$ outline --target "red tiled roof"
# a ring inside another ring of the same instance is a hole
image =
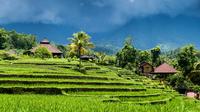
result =
[[[168,74],[172,73],[172,74],[177,72],[177,70],[171,66],[165,63],[155,68],[153,73],[158,73],[156,74],[162,73],[160,74],[164,73]]]

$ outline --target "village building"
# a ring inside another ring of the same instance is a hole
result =
[[[173,67],[166,63],[164,63],[154,69],[154,73],[153,71],[151,74],[157,75],[157,77],[161,78],[165,78],[169,75],[177,73],[177,70]]]
[[[154,74],[173,74],[177,73],[177,70],[168,64],[166,63],[164,63],[162,64],[154,69],[153,75]]]
[[[159,66],[154,68],[151,64],[144,62],[142,64],[141,62],[140,68],[140,72],[144,74],[145,75],[160,75],[162,79],[163,78],[167,77],[167,75],[172,74],[178,73],[177,72],[177,70],[168,64],[166,63],[164,63]]]
[[[142,62],[144,63],[141,63],[139,68],[140,72],[144,74],[144,75],[148,75],[154,71],[154,67],[150,64],[146,62]]]
[[[197,97],[197,93],[196,93],[192,91],[188,91],[190,92],[186,92],[186,96],[190,98],[196,98]]]
[[[97,57],[96,55],[81,55],[80,58],[82,60],[88,60],[86,61],[90,60],[94,60],[98,58]]]
[[[33,54],[35,52],[37,48],[42,47],[44,47],[48,49],[50,53],[51,52],[54,58],[55,57],[62,57],[63,55],[63,53],[56,47],[50,44],[50,43],[47,39],[43,39],[45,40],[42,40],[38,46],[32,48],[31,51]]]

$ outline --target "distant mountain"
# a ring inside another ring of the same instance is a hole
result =
[[[116,47],[111,45],[96,45],[94,49],[92,50],[99,52],[103,52],[110,55],[116,54],[119,49],[119,48]]]
[[[128,23],[127,23],[123,26],[115,30],[108,33],[104,33],[102,37],[97,37],[98,42],[102,43],[105,42],[109,42],[113,45],[115,46],[119,46],[123,44],[124,40],[128,35],[132,35],[133,37],[134,43],[137,48],[142,49],[149,49],[159,44],[160,45],[162,46],[163,50],[174,49],[190,43],[196,45],[196,47],[200,48],[200,19],[198,18],[193,18],[185,16],[180,16],[172,18],[167,16],[161,15],[163,16],[157,16],[148,18],[140,19],[133,19]]]

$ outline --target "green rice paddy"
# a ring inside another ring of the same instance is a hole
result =
[[[143,76],[139,76],[136,74],[126,74],[119,77],[118,73],[122,69],[110,66],[102,66],[87,62],[83,63],[86,69],[86,73],[84,74],[76,71],[72,68],[77,66],[78,61],[70,61],[63,59],[49,59],[45,60],[35,59],[22,59],[24,60],[10,61],[0,61],[0,112],[198,112],[200,109],[200,102],[193,99],[188,99],[180,95],[169,87],[160,83],[159,81],[154,81]]]

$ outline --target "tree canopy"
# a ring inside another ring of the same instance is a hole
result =
[[[52,53],[46,48],[41,46],[42,47],[37,48],[35,52],[35,57],[44,59],[45,58],[51,58],[52,57]]]
[[[138,59],[139,63],[146,62],[150,62],[151,58],[150,56],[152,55],[148,52],[150,51],[144,50],[146,51],[139,51],[138,55]]]
[[[196,52],[196,50],[193,45],[188,45],[184,47],[183,47],[179,53],[178,52],[177,58],[178,64],[182,71],[183,71],[183,75],[185,76],[189,74],[187,73],[189,73],[194,69],[194,65],[196,61],[197,63],[197,58],[195,54]]]
[[[91,38],[88,34],[82,31],[76,33],[74,33],[72,38],[70,38],[71,44],[69,44],[69,47],[70,51],[69,51],[71,55],[74,55],[80,58],[81,55],[87,54],[87,53],[90,49],[94,47],[94,45],[91,41],[90,43],[90,38]]]
[[[24,34],[18,33],[15,31],[7,31],[4,29],[0,29],[0,49],[23,49],[27,50],[32,48],[32,47],[36,45],[36,37],[34,35]]]
[[[154,47],[156,48],[151,49],[151,53],[152,63],[154,66],[159,66],[161,63],[160,58],[161,50],[159,46]]]
[[[136,55],[137,51],[134,47],[132,43],[133,43],[132,37],[128,37],[125,41],[124,46],[116,55],[116,57],[117,65],[124,68],[126,65],[131,64],[135,64],[136,60]]]

